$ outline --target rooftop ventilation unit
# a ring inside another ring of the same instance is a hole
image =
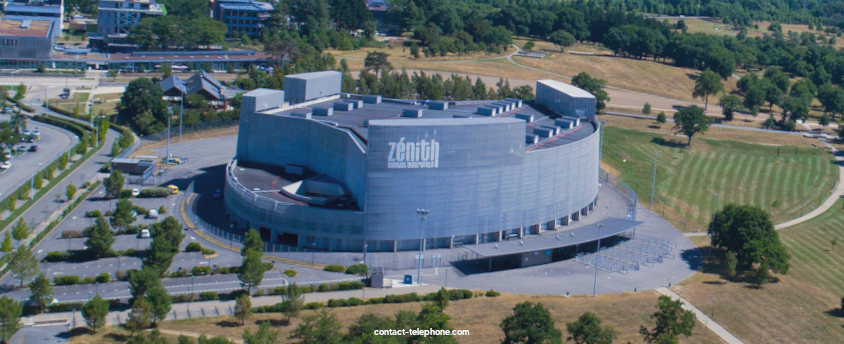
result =
[[[429,108],[435,110],[447,110],[449,107],[449,103],[444,101],[437,101],[430,103]]]
[[[414,118],[421,118],[423,115],[423,109],[419,108],[421,109],[403,109],[402,112],[401,116],[403,117]]]
[[[343,111],[351,111],[354,109],[354,105],[352,103],[346,102],[337,102],[333,103],[333,108],[334,110]]]
[[[354,109],[358,109],[362,108],[364,103],[363,100],[349,100],[345,101],[353,105]]]
[[[526,138],[525,143],[528,144],[537,144],[539,141],[539,136],[535,135],[526,135]]]
[[[568,130],[574,128],[575,126],[573,121],[566,119],[556,119],[555,121],[555,125],[561,127],[566,130]]]
[[[480,107],[477,109],[477,113],[484,115],[492,116],[493,117],[499,114],[498,110],[496,108],[490,107]]]
[[[472,118],[472,116],[470,115],[466,115],[456,114],[451,117],[453,118]]]
[[[523,106],[523,102],[521,99],[509,98],[504,99],[514,104],[515,108],[520,108]]]
[[[540,127],[538,128],[534,128],[533,133],[538,136],[541,137],[549,138],[553,136],[554,134],[554,129],[552,129],[544,127]]]
[[[310,112],[300,111],[298,112],[293,112],[289,114],[290,117],[294,117],[307,119],[311,119],[312,113]]]
[[[515,116],[515,118],[521,119],[529,123],[534,122],[535,118],[534,119],[534,115],[530,114],[518,113]]]
[[[375,104],[380,104],[382,101],[382,96],[380,95],[366,95],[364,96],[363,97],[363,101],[364,103]]]
[[[580,125],[580,118],[568,116],[563,116],[562,119],[568,120],[572,122],[573,122],[575,128],[576,127]]]
[[[497,101],[498,102],[493,102],[493,105],[500,107],[503,111],[503,112],[507,112],[512,110],[513,109],[514,109],[513,105],[511,102]]]
[[[333,114],[333,108],[323,107],[319,107],[317,108],[313,108],[312,113],[316,116],[332,116]]]

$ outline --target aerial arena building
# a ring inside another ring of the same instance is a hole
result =
[[[283,90],[257,89],[243,95],[236,155],[227,166],[224,198],[228,214],[242,225],[260,230],[264,240],[277,244],[329,251],[392,251],[419,250],[421,237],[426,248],[448,248],[458,245],[491,243],[557,229],[587,214],[596,205],[599,185],[600,125],[595,119],[595,96],[583,90],[555,80],[538,80],[535,100],[429,101],[384,98],[374,95],[341,94],[341,72],[327,71],[286,76]]]

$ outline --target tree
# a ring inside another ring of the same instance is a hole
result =
[[[502,344],[527,343],[562,343],[561,337],[562,337],[561,331],[555,328],[555,323],[549,311],[540,303],[534,304],[528,301],[517,304],[514,308],[514,314],[506,318],[501,322],[500,326],[505,336]]]
[[[643,107],[642,109],[642,113],[646,115],[649,115],[651,112],[651,106],[650,104],[646,102]]]
[[[410,47],[410,51],[411,55],[415,58],[419,58],[420,56],[420,51],[417,43],[413,41]]]
[[[137,219],[133,214],[134,210],[134,206],[131,201],[126,199],[122,199],[117,202],[115,209],[112,213],[110,221],[111,225],[121,230],[122,230]]]
[[[721,83],[721,76],[709,69],[707,69],[701,73],[695,82],[695,84],[692,95],[698,98],[703,98],[705,103],[704,111],[707,109],[709,96],[715,95],[723,90],[723,86]]]
[[[720,98],[719,105],[721,106],[723,115],[725,116],[725,121],[732,121],[736,110],[740,109],[741,105],[741,100],[738,96],[731,94],[726,94]]]
[[[9,262],[10,268],[14,276],[20,280],[20,286],[23,287],[24,281],[37,275],[39,271],[38,264],[38,260],[27,244],[19,244],[13,252]]]
[[[590,312],[586,312],[579,317],[577,321],[565,324],[569,335],[568,340],[572,340],[576,344],[611,344],[617,335],[612,326],[608,325],[605,327],[601,327],[601,319],[595,314]]]
[[[276,330],[272,330],[272,327],[270,323],[264,320],[259,326],[258,330],[254,334],[249,331],[249,329],[245,330],[242,336],[244,344],[274,344],[278,342],[279,332]]]
[[[294,282],[287,287],[283,296],[281,311],[287,318],[288,325],[293,317],[297,317],[304,307],[304,291]]]
[[[403,337],[395,336],[375,336],[375,330],[394,328],[408,328],[403,326],[396,326],[396,322],[388,316],[384,316],[368,313],[360,316],[355,323],[350,325],[347,333],[344,337],[343,343],[384,343],[382,344],[403,343],[407,341]]]
[[[664,111],[662,111],[657,115],[656,120],[657,122],[661,124],[665,124],[667,120],[666,117],[666,116]]]
[[[116,157],[120,152],[121,149],[118,142],[114,141],[112,146],[111,148],[111,152],[110,152],[112,157]]]
[[[342,326],[335,316],[323,308],[316,314],[305,317],[302,322],[291,334],[291,339],[298,339],[297,344],[339,344],[342,337],[340,333]]]
[[[30,232],[29,227],[21,217],[12,230],[12,236],[18,243],[29,236]]]
[[[259,285],[263,279],[263,275],[266,270],[261,259],[261,252],[254,251],[250,250],[247,255],[243,260],[241,266],[238,271],[238,279],[240,280],[242,288],[247,291],[247,294],[251,295],[251,291]]]
[[[34,187],[39,189],[42,187],[43,183],[43,176],[41,173],[37,173],[33,178],[33,183]]]
[[[15,92],[14,100],[18,101],[22,100],[25,96],[26,92],[28,88],[25,84],[21,83],[18,85],[13,87],[16,93]]]
[[[151,290],[161,286],[160,275],[157,271],[149,267],[144,266],[141,270],[131,270],[129,274],[129,281],[130,291],[133,299],[144,297]]]
[[[166,121],[169,114],[166,101],[163,100],[163,91],[161,87],[148,78],[139,78],[129,82],[121,98],[118,108],[118,115],[128,121],[135,131],[144,134],[150,134],[164,130],[166,127]],[[170,16],[161,16],[164,18]]]
[[[165,62],[166,63],[162,63],[161,66],[160,70],[163,74],[163,77],[166,78],[171,76],[172,74],[172,68],[170,64]]]
[[[247,294],[242,294],[236,298],[236,302],[235,306],[234,315],[241,321],[241,325],[244,325],[246,320],[250,317],[252,312],[251,309],[252,305],[251,301],[251,297]]]
[[[171,298],[167,293],[166,289],[159,283],[158,285],[150,289],[147,293],[147,299],[150,307],[153,325],[160,321],[162,321],[166,318],[167,314],[171,309]]]
[[[0,296],[0,339],[4,343],[8,343],[14,334],[18,332],[22,328],[22,324],[20,321],[23,309],[22,304],[7,296]]]
[[[95,258],[101,258],[107,256],[111,250],[111,246],[115,240],[114,234],[111,230],[107,221],[102,216],[98,216],[95,221],[95,225],[90,228],[88,238],[85,243],[88,252]]]
[[[610,98],[604,89],[606,85],[606,81],[602,79],[592,78],[587,72],[581,72],[572,78],[572,84],[593,94],[596,98],[596,111],[601,112],[606,106],[606,102],[610,101]]]
[[[824,112],[832,114],[832,118],[834,119],[836,114],[844,113],[844,90],[839,87],[835,87],[830,84],[824,84],[819,88],[817,97],[824,107]]]
[[[81,312],[89,329],[93,332],[96,333],[99,328],[103,327],[106,323],[106,316],[109,310],[109,305],[107,300],[98,295],[85,303],[82,307]]]
[[[574,36],[570,33],[566,31],[562,30],[557,30],[552,33],[549,37],[549,41],[560,47],[561,52],[565,50],[565,48],[572,46],[576,40]]]
[[[736,257],[738,270],[744,271],[749,270],[763,277],[767,276],[769,270],[784,274],[788,272],[790,255],[780,241],[777,233],[766,212],[759,207],[747,205],[739,205],[730,203],[716,213],[709,227],[713,247],[721,248],[733,253]],[[763,278],[762,283],[766,282],[768,278]]]
[[[6,230],[5,235],[1,245],[0,243],[0,251],[1,251],[5,254],[11,253],[14,248],[13,247],[11,233],[12,232]]]
[[[113,169],[111,173],[107,178],[103,180],[103,184],[106,190],[106,197],[111,198],[115,198],[119,197],[119,196],[124,184],[124,178],[122,173],[118,169]]]
[[[254,229],[250,229],[245,235],[243,246],[240,253],[242,257],[246,257],[250,251],[262,252],[263,246],[263,242],[260,235],[258,231]]]
[[[709,129],[710,119],[705,116],[704,110],[694,105],[690,107],[681,109],[673,117],[675,124],[675,133],[681,133],[687,136],[688,140],[687,145],[691,145],[692,138],[697,134],[703,134]]]
[[[819,119],[819,124],[824,127],[829,126],[831,120],[829,116],[827,114],[823,114]]]
[[[392,66],[388,59],[389,54],[379,51],[368,51],[364,61],[364,68],[375,71],[376,76],[378,76],[380,71],[388,71],[392,69]]]
[[[430,302],[423,304],[422,309],[416,317],[416,325],[420,328],[448,331],[453,331],[453,328],[449,324],[450,316],[444,313],[442,308],[438,305],[438,302]],[[452,336],[438,336],[434,342],[443,344],[450,343],[456,344],[456,339]],[[415,343],[424,342],[428,339],[421,335],[411,336],[410,341]]]
[[[39,312],[43,311],[52,301],[54,296],[52,287],[49,280],[42,271],[31,284],[30,287],[31,294],[30,299],[36,307]]]
[[[725,256],[724,260],[722,263],[722,274],[728,279],[734,278],[736,274],[737,259],[734,253],[728,250]]]
[[[658,311],[650,316],[657,320],[653,330],[648,330],[645,326],[641,326],[640,331],[647,343],[657,343],[662,344],[675,343],[679,343],[679,336],[683,335],[687,337],[692,335],[692,330],[695,325],[695,318],[693,312],[682,309],[682,302],[679,300],[672,300],[667,296],[659,296],[657,305]]]
[[[130,331],[131,335],[148,327],[149,327],[152,314],[151,308],[150,306],[144,297],[138,297],[132,302],[132,306],[128,316],[128,318],[124,326]]]
[[[529,51],[533,49],[535,47],[535,43],[533,40],[529,40],[523,45],[522,49],[525,50]]]

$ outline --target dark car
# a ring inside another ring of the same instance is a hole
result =
[[[220,189],[216,189],[213,194],[213,198],[218,199],[222,197],[222,190]]]
[[[38,147],[37,145],[33,145],[29,147],[29,151],[32,152],[36,152],[38,151]]]

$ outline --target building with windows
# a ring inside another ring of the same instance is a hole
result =
[[[236,155],[226,168],[224,201],[228,214],[243,228],[258,228],[266,242],[310,249],[337,251],[398,251],[492,243],[557,230],[594,210],[598,196],[600,124],[593,116],[572,117],[557,112],[540,100],[528,102],[516,99],[469,101],[424,101],[340,94],[341,73],[331,71],[286,76],[283,90],[259,89],[243,94]],[[422,224],[418,209],[430,212]],[[595,109],[583,109],[574,113],[593,114]]]
[[[48,20],[54,22],[54,29],[52,34],[56,37],[61,34],[64,14],[63,0],[30,0],[26,1],[7,1],[3,7],[4,18],[11,20],[30,20],[37,21]]]
[[[0,65],[7,64],[6,60],[18,60],[27,61],[35,65],[48,63],[52,56],[52,49],[55,39],[54,30],[58,30],[56,26],[56,22],[49,20],[14,20],[3,17],[0,21]]]
[[[151,16],[158,16],[167,14],[164,4],[159,4],[154,0],[99,0],[98,5],[97,21],[98,39],[104,40],[105,44],[112,43],[118,43],[124,41],[131,29],[139,23],[141,19]]]
[[[253,39],[261,37],[265,26],[270,19],[273,9],[273,5],[269,3],[251,0],[216,0],[213,5],[213,18],[224,23],[227,27],[226,37],[236,39],[238,39],[245,35]]]
[[[159,82],[165,96],[168,100],[177,102],[189,95],[196,94],[202,95],[212,107],[219,109],[228,109],[230,101],[238,94],[243,92],[242,90],[224,85],[211,75],[201,70],[186,80],[183,80],[174,75],[164,79]]]

